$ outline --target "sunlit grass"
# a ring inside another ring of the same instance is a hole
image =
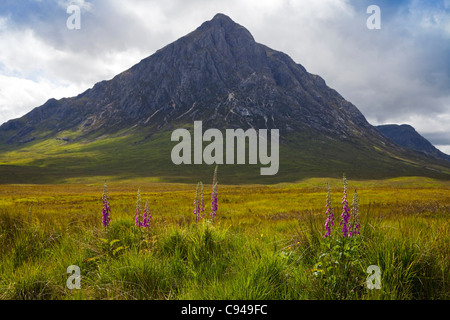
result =
[[[356,187],[361,200],[361,214],[362,230],[356,253],[344,263],[345,269],[333,268],[324,276],[317,271],[329,240],[324,238],[326,182],[330,183],[332,200],[339,223],[342,182],[338,179],[310,179],[294,183],[269,186],[259,185],[235,186],[218,184],[219,208],[216,221],[195,223],[193,204],[196,185],[157,183],[146,180],[108,181],[108,190],[112,221],[107,233],[101,223],[101,199],[104,180],[90,181],[86,184],[48,185],[0,185],[0,299],[449,299],[450,248],[449,225],[450,203],[450,183],[424,178],[402,178],[389,180],[349,181],[349,192]],[[143,203],[148,199],[153,218],[149,232],[134,226],[134,207],[139,187]],[[365,270],[370,265],[378,265],[382,272],[382,289],[370,290],[365,287]],[[82,269],[81,290],[68,290],[66,268],[76,264]],[[208,214],[211,185],[204,181],[206,210]],[[339,226],[336,227],[333,239],[339,239]]]

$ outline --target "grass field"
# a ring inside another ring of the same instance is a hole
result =
[[[97,183],[104,178],[109,181],[130,179],[131,183],[137,179],[173,183],[190,183],[211,178],[211,165],[173,165],[171,158],[171,152],[178,142],[171,142],[171,131],[154,132],[148,127],[143,132],[133,133],[120,131],[114,134],[106,134],[82,139],[79,132],[66,131],[58,133],[58,139],[67,138],[71,141],[64,141],[51,138],[39,138],[28,143],[17,145],[0,141],[0,183],[5,184],[17,183],[56,184],[79,183]],[[448,162],[429,158],[420,158],[417,153],[393,155],[390,151],[384,151],[369,141],[364,142],[333,140],[318,132],[314,133],[303,132],[288,135],[280,141],[279,164],[279,172],[275,175],[260,175],[260,168],[265,165],[221,165],[221,182],[228,184],[276,184],[282,182],[293,182],[303,179],[322,177],[340,178],[344,171],[362,179],[385,179],[401,176],[424,176],[446,181],[450,180],[450,168]],[[182,128],[186,125],[173,123],[173,128]]]
[[[112,222],[106,231],[102,224],[102,202],[103,180],[95,181],[91,184],[39,185],[0,185],[0,299],[308,299],[449,299],[450,245],[449,229],[450,203],[450,182],[416,177],[381,180],[353,181],[349,175],[349,203],[356,187],[360,198],[361,235],[343,240],[339,226],[343,188],[341,179],[310,179],[288,184],[264,185],[221,185],[219,171],[218,211],[216,220],[203,219],[197,224],[193,213],[196,184],[168,184],[137,180],[108,182],[108,191]],[[147,198],[153,218],[149,229],[134,226],[134,214],[138,187],[144,204]],[[326,182],[330,183],[332,204],[335,209],[336,225],[330,238],[324,238]],[[366,287],[367,269],[372,264],[381,269],[381,288],[371,290]],[[81,289],[67,289],[66,282],[69,276],[66,270],[71,265],[79,266],[81,273]],[[206,212],[210,209],[209,201],[211,185],[205,180]]]

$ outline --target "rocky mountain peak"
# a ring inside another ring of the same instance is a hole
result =
[[[223,14],[219,13],[214,16],[212,20],[204,22],[197,30],[197,31],[210,34],[214,40],[218,40],[224,38],[229,41],[243,45],[247,45],[254,44],[255,40],[249,31],[244,27],[235,22],[229,17]]]
[[[202,120],[211,127],[222,128],[278,128],[283,133],[294,131],[316,130],[324,134],[345,137],[371,136],[376,139],[384,139],[366,120],[359,110],[327,85],[319,76],[308,73],[304,67],[296,63],[286,54],[276,51],[256,42],[248,30],[225,15],[219,13],[192,32],[159,50],[154,54],[109,81],[102,81],[89,90],[75,97],[44,104],[19,120],[3,126],[0,131],[9,131],[5,136],[8,142],[27,141],[42,130],[52,135],[65,130],[80,130],[87,135],[104,130],[112,132],[124,129],[154,127],[159,130],[169,127],[175,123],[192,123],[196,120]]]

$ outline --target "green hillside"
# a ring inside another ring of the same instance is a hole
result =
[[[19,146],[4,144],[0,146],[0,183],[57,183],[95,181],[99,179],[117,180],[138,179],[148,179],[152,181],[177,182],[192,182],[210,179],[211,165],[174,165],[171,160],[171,150],[178,143],[171,141],[171,131],[152,133],[140,130],[135,132],[121,132],[105,137],[84,137],[78,141],[79,132],[61,132],[57,138],[40,139]],[[229,184],[254,183],[268,183],[291,182],[310,177],[340,177],[345,172],[358,179],[377,179],[401,176],[424,176],[442,179],[450,179],[450,169],[438,163],[426,164],[426,160],[412,154],[406,155],[408,160],[401,160],[401,155],[386,156],[386,151],[371,145],[362,145],[356,142],[335,140],[319,135],[294,133],[280,141],[280,166],[278,174],[271,176],[260,176],[261,164],[251,165],[220,165],[221,182]],[[210,143],[204,141],[203,148]]]

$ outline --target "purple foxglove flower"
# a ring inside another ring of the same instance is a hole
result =
[[[213,177],[212,191],[211,198],[211,214],[210,214],[213,220],[216,217],[218,208],[218,198],[217,187],[218,189],[217,173],[218,167],[216,166]]]
[[[326,208],[326,212],[327,218],[325,224],[325,228],[326,232],[324,236],[325,238],[331,235],[331,227],[334,226],[334,221],[335,219],[332,206],[331,203],[330,189],[328,183],[327,186],[327,191]]]
[[[346,237],[351,237],[350,215],[350,210],[348,206],[347,193],[347,181],[345,176],[345,174],[343,178],[344,188],[344,192],[342,200],[343,210],[342,208],[341,220],[340,224],[342,227],[343,236]]]
[[[144,209],[143,220],[141,224],[142,227],[147,227],[148,229],[150,225],[150,221],[152,218],[148,203],[148,200],[146,200],[146,203]]]
[[[107,228],[111,220],[110,214],[111,212],[110,204],[109,204],[107,192],[107,186],[105,181],[104,185],[102,199],[103,206],[102,211],[102,223],[105,228]]]
[[[135,226],[140,227],[141,225],[141,196],[140,189],[139,187],[137,194],[137,198],[135,212]]]
[[[196,189],[196,195],[194,201],[194,208],[193,212],[196,216],[196,222],[200,222],[198,221],[203,218],[204,214],[203,213],[205,209],[204,208],[204,197],[203,184],[202,182],[198,182]]]

